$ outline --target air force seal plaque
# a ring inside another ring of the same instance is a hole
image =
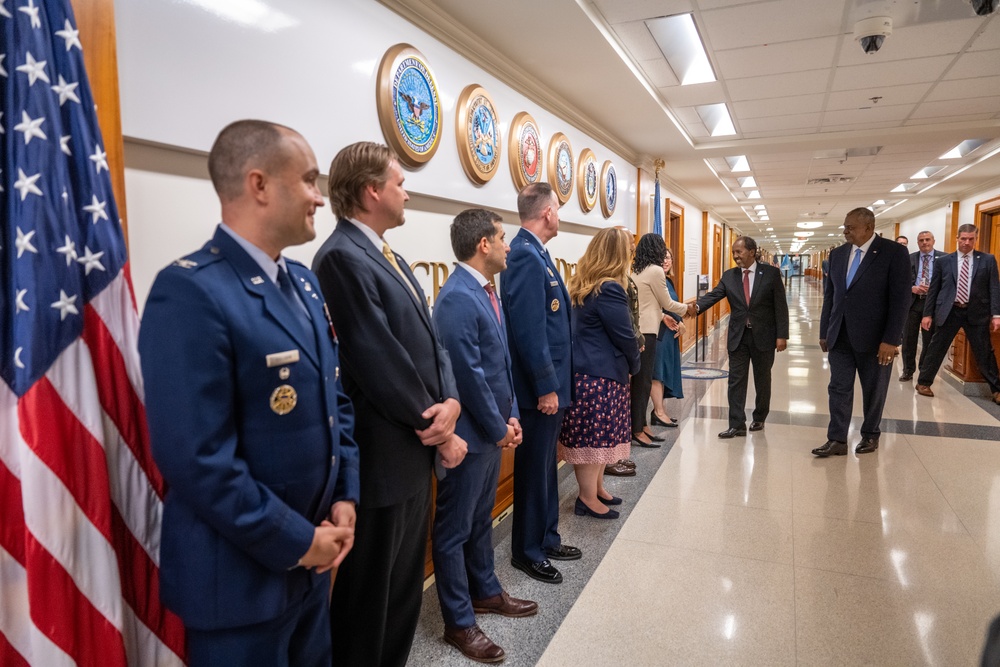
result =
[[[457,143],[461,164],[470,180],[478,184],[484,184],[493,178],[500,162],[501,148],[498,119],[493,101],[485,89],[475,83],[466,87],[459,96],[456,107],[457,133]]]

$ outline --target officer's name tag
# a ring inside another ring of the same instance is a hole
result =
[[[266,358],[267,367],[281,366],[298,362],[300,358],[299,350],[296,349],[283,352],[268,354]]]

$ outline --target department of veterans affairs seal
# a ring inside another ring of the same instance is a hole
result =
[[[397,44],[386,52],[379,67],[377,83],[377,107],[381,127],[387,143],[393,148],[403,163],[411,167],[417,167],[429,161],[438,148],[441,135],[441,105],[435,80],[422,54],[408,44]]]
[[[476,83],[466,87],[458,98],[456,119],[457,143],[460,161],[468,177],[475,183],[484,184],[494,177],[500,160],[501,150],[501,143],[497,113],[492,99],[486,91]]]

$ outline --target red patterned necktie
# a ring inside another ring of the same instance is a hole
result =
[[[969,255],[967,254],[963,256],[962,266],[960,273],[956,299],[956,302],[963,305],[968,302],[969,294]]]
[[[750,271],[749,269],[743,269],[743,289],[746,303],[749,304],[751,291],[750,290],[749,275]]]
[[[487,283],[484,287],[489,296],[492,305],[499,323],[501,319],[500,316],[500,310],[498,301],[495,294],[495,290],[492,284]]]

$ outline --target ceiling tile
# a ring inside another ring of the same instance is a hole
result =
[[[959,101],[942,101],[926,102],[918,106],[912,115],[912,118],[948,117],[953,116],[983,113],[988,117],[1000,107],[1000,96],[983,97],[968,99],[963,99]],[[950,121],[954,118],[946,118]]]
[[[609,23],[614,24],[682,13],[692,12],[692,0],[594,0],[594,4]]]
[[[957,79],[990,76],[1000,75],[1000,50],[992,50],[990,51],[979,51],[965,54],[959,57],[953,68],[948,72],[947,79]]]
[[[676,86],[660,89],[661,94],[672,107],[682,107],[725,102],[725,93],[722,85],[719,81],[681,86]]]
[[[842,9],[836,2],[804,2],[800,0],[774,0],[733,7],[729,2],[724,8],[703,11],[701,15],[707,32],[707,39],[719,55],[723,49],[737,49],[750,46],[772,45],[793,40],[812,40],[840,33]]]
[[[976,51],[996,49],[1000,49],[1000,22],[997,18],[998,15],[994,15],[991,19],[985,30],[977,37],[968,50],[971,51]]]
[[[735,115],[741,119],[753,118],[765,116],[821,112],[824,98],[824,94],[814,94],[789,97],[777,97],[760,100],[737,102],[733,104]]]
[[[659,88],[663,88],[680,85],[673,71],[662,57],[651,60],[643,61],[639,64],[653,86]]]
[[[995,95],[1000,89],[1000,76],[994,76],[969,79],[964,79],[949,81],[943,81],[935,85],[925,101],[952,101],[959,105],[967,98],[985,97]]]
[[[614,26],[614,30],[633,58],[638,61],[655,59],[663,57],[662,52],[643,21],[634,21],[620,24]]]
[[[839,62],[839,66],[849,66],[950,54],[954,55],[960,53],[981,25],[981,19],[973,18],[960,21],[940,22],[893,29],[892,34],[887,37],[880,50],[874,54],[866,54],[851,34],[844,36]]]
[[[773,96],[786,97],[790,96],[826,92],[829,75],[828,70],[820,70],[796,72],[772,75],[727,79],[725,84],[733,101],[757,99],[767,99]]]
[[[866,89],[876,86],[887,86],[936,81],[953,60],[952,56],[938,56],[912,60],[874,63],[858,66],[838,67],[835,72],[832,90],[839,91],[843,90]]]
[[[808,113],[804,114],[748,119],[741,121],[739,129],[745,132],[769,132],[795,129],[814,128],[819,124],[821,113]]]
[[[980,114],[958,115],[949,116],[946,118],[947,122],[961,122],[987,120],[993,117],[993,113],[978,113]],[[941,116],[928,116],[926,117],[915,117],[905,122],[904,126],[914,126],[925,125],[944,122]]]
[[[777,74],[816,69],[829,68],[833,61],[838,39],[835,36],[804,41],[785,42],[716,52],[719,74],[725,79]]]
[[[849,109],[829,111],[824,114],[823,121],[823,127],[853,124],[862,124],[866,125],[894,120],[901,121],[907,118],[914,109],[914,105],[900,105],[886,106],[879,104],[867,109]]]
[[[849,109],[855,109],[873,104],[870,98],[875,97],[882,97],[876,104],[880,106],[887,106],[918,103],[926,94],[933,84],[927,83],[898,86],[872,87],[861,89],[835,92],[831,93],[827,101],[826,111]]]

